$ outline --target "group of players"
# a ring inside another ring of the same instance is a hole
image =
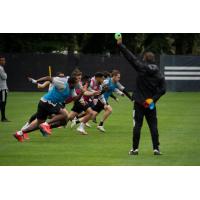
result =
[[[102,118],[100,122],[97,127],[98,131],[105,132],[104,125],[105,122],[112,112],[112,108],[108,102],[109,97],[113,97],[116,101],[117,99],[112,93],[116,93],[122,96],[126,95],[131,101],[132,99],[130,95],[120,83],[120,71],[113,69],[111,73],[107,72],[96,72],[92,78],[88,76],[82,76],[82,72],[78,69],[75,69],[70,76],[65,76],[64,73],[60,72],[57,73],[56,77],[51,77],[49,76],[40,78],[36,80],[29,77],[28,79],[31,83],[36,84],[38,88],[42,88],[49,87],[49,92],[42,96],[38,104],[37,112],[31,116],[27,123],[23,126],[21,130],[17,131],[13,136],[20,142],[29,139],[28,133],[32,132],[39,129],[43,136],[48,136],[52,134],[52,129],[62,126],[66,126],[69,121],[71,121],[71,129],[77,124],[79,124],[77,131],[84,135],[88,134],[85,129],[85,126],[91,126],[87,123],[91,120],[95,121],[98,114],[102,111],[104,111]],[[70,112],[65,108],[67,103],[68,105],[69,103],[73,102],[73,106]]]

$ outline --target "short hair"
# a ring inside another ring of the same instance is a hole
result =
[[[81,82],[82,80],[82,84],[84,87],[85,84],[90,82],[90,77],[87,75],[85,75],[83,76]]]
[[[57,76],[61,75],[59,74],[64,74],[64,72],[57,72],[56,75]]]
[[[114,76],[118,76],[116,75],[120,74],[120,71],[118,70],[112,70],[111,74],[112,78]]]
[[[96,72],[95,75],[96,78],[100,78],[104,77],[104,74],[101,72]]]
[[[77,82],[76,77],[71,77],[68,79],[68,83],[71,84],[76,84],[76,80]]]
[[[111,76],[111,73],[107,71],[102,72],[104,73],[104,77],[107,78]]]
[[[72,71],[71,76],[77,77],[75,76],[81,76],[82,74],[82,72],[77,68],[76,68]]]
[[[144,51],[143,57],[145,57],[145,61],[150,62],[155,62],[155,54],[154,53],[150,51],[146,51],[145,53]]]

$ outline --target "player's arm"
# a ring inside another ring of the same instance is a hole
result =
[[[129,92],[124,89],[123,92],[131,101],[133,101],[132,97],[129,93]]]
[[[85,91],[83,95],[86,96],[98,96],[100,93],[100,91]]]
[[[80,94],[79,93],[78,96],[76,92],[74,88],[72,92],[72,97],[73,101],[79,101],[83,95],[84,94],[84,90],[82,88]]]
[[[156,94],[156,96],[155,94],[152,98],[154,102],[157,102],[160,98],[160,97],[166,93],[166,83],[164,77],[160,80],[160,82],[158,88],[158,90]]]
[[[132,101],[132,98],[128,91],[127,92],[125,88],[121,83],[117,82],[117,88],[121,93],[125,95]]]
[[[41,84],[39,82],[37,85],[38,88],[41,89],[48,87],[50,85],[50,81],[45,81],[45,82]]]
[[[95,81],[91,80],[88,86],[87,91],[83,94],[86,96],[97,96],[103,94],[101,92],[103,91],[99,90],[101,91],[97,91],[93,89],[94,87],[94,82]]]
[[[120,50],[124,56],[129,62],[134,69],[138,72],[146,72],[147,69],[144,63],[143,63],[128,49],[126,47],[122,42],[122,38],[118,40],[117,39],[117,44]]]
[[[28,77],[28,79],[31,83],[36,84],[40,83],[41,82],[50,81],[48,82],[53,82],[53,78],[49,76],[45,76],[47,77],[43,77],[38,79],[34,79],[30,77]]]
[[[118,102],[118,98],[112,93],[111,93],[110,97],[114,99],[114,100]]]
[[[47,76],[45,77],[43,77],[36,80],[37,83],[42,82],[48,81],[53,82],[54,80],[55,79],[56,82],[56,76],[54,79],[53,77]]]
[[[2,80],[6,80],[7,79],[7,75],[3,68],[1,66],[0,68],[0,76]]]

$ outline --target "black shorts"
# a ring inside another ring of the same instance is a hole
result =
[[[100,113],[103,109],[104,111],[104,106],[105,106],[99,99],[97,103],[97,104],[92,107],[92,111],[93,110],[98,113]]]
[[[44,102],[40,100],[39,105],[38,103],[37,116],[36,114],[37,118],[37,119],[42,120],[46,120],[48,116],[52,115],[53,114],[59,114],[61,107],[59,104],[53,104],[48,102]]]
[[[78,101],[79,102],[75,102],[74,105],[71,110],[74,112],[78,113],[78,114],[82,113],[82,112],[87,110],[90,106],[89,104],[83,105]]]
[[[63,109],[64,109],[66,104],[64,103],[59,103],[60,107]]]

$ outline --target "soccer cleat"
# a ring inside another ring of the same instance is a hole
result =
[[[24,132],[23,133],[23,137],[25,140],[29,140],[30,139],[28,134]]]
[[[85,129],[79,126],[77,129],[77,131],[83,135],[87,135],[88,133],[84,130]]]
[[[101,131],[102,132],[106,132],[103,126],[97,126],[97,129]]]
[[[162,155],[162,154],[158,149],[154,149],[154,155]]]
[[[20,131],[16,132],[13,136],[20,142],[23,142],[24,140],[23,135],[20,135],[19,132]]]
[[[85,127],[91,128],[91,125],[88,123],[84,124],[87,126]]]
[[[132,148],[129,152],[129,155],[138,155],[138,149],[133,150]]]
[[[71,126],[69,127],[73,128],[76,124],[76,119],[73,119],[71,123]]]
[[[49,125],[50,124],[44,123],[42,123],[42,125],[41,123],[39,127],[40,131],[44,137],[49,136],[47,135],[51,135],[51,129]]]

